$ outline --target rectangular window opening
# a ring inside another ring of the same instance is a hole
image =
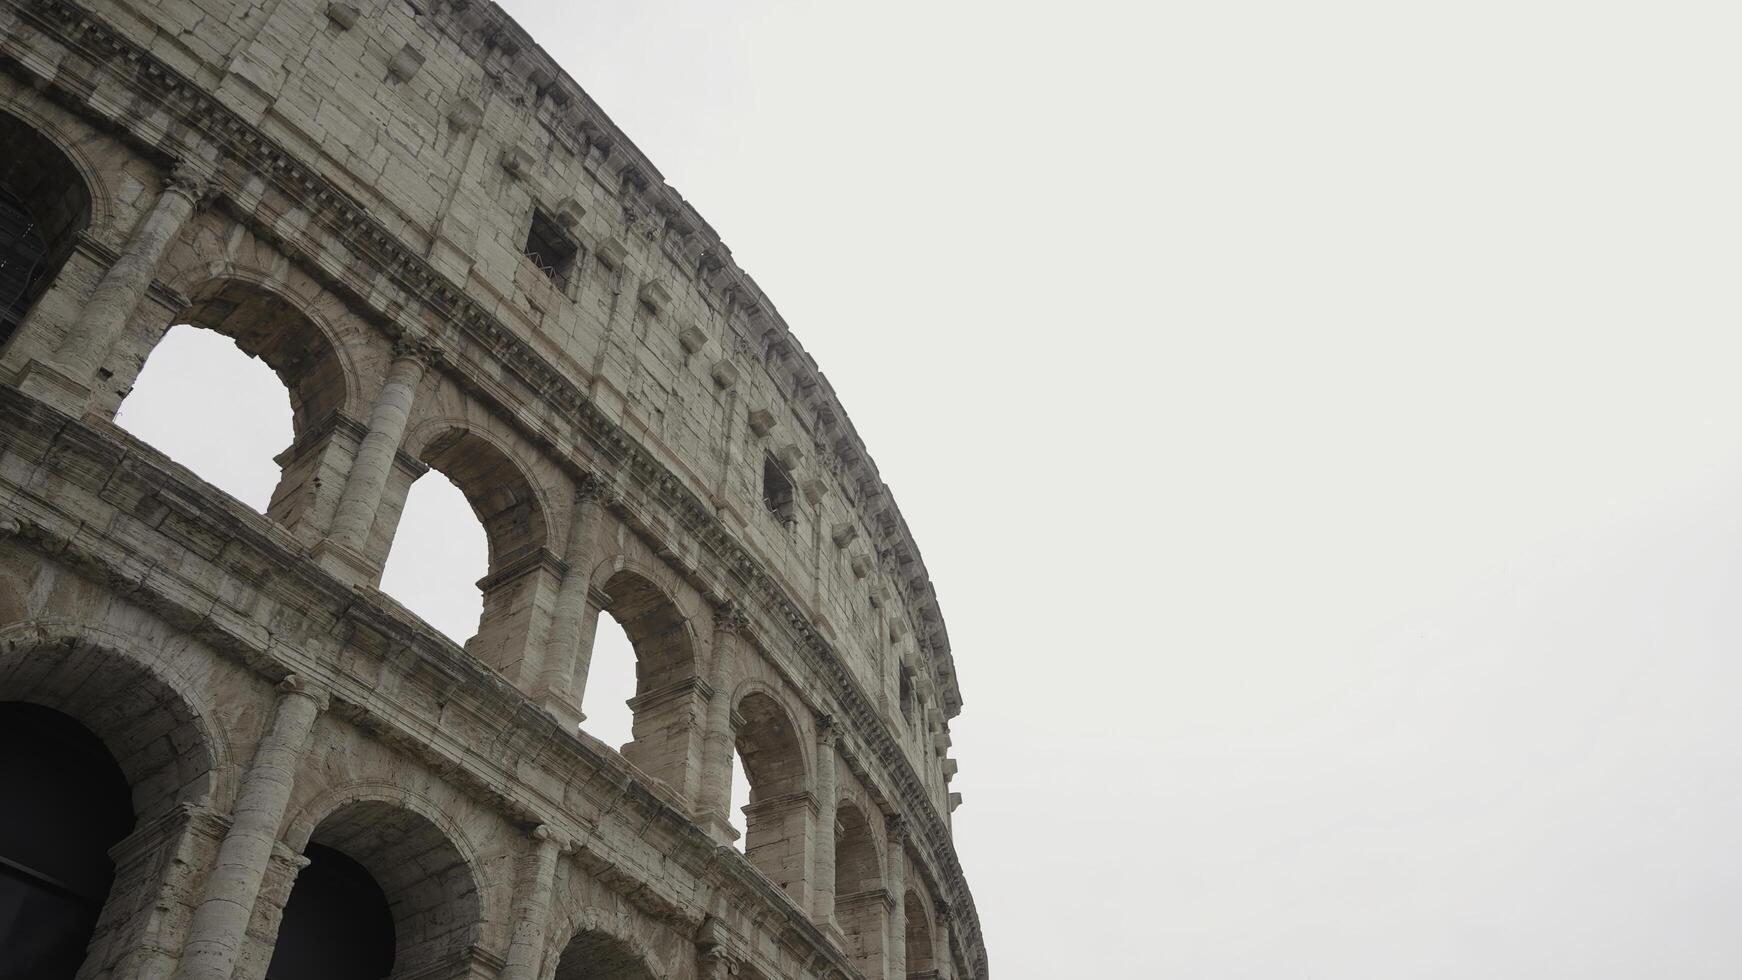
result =
[[[561,288],[567,288],[578,257],[579,247],[562,229],[557,223],[542,211],[535,208],[524,253],[551,281]]]

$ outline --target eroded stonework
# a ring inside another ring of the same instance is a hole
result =
[[[0,295],[0,719],[19,726],[73,724],[96,738],[125,788],[133,829],[104,846],[113,881],[92,903],[76,976],[218,980],[298,975],[307,894],[330,868],[352,861],[382,897],[393,978],[984,978],[988,970],[978,922],[950,837],[949,721],[962,705],[935,592],[905,524],[828,383],[731,252],[579,88],[496,5],[478,0],[0,0]],[[291,394],[295,435],[267,514],[256,514],[113,425],[115,411],[165,329],[181,322],[217,331],[273,368]],[[479,631],[462,649],[377,590],[410,483],[432,468],[460,486],[485,529],[491,558]],[[618,753],[576,727],[599,615],[621,622],[638,657],[633,740]],[[742,853],[726,815],[734,778],[751,785]]]

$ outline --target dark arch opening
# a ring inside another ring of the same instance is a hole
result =
[[[571,940],[561,953],[553,980],[654,980],[654,974],[640,956],[625,942],[609,935],[594,931],[582,931]]]
[[[285,907],[267,976],[268,980],[379,980],[391,972],[395,957],[395,929],[386,893],[363,866],[336,849],[312,842],[304,852],[310,862],[299,874]]]
[[[268,980],[377,980],[388,975],[463,976],[480,925],[479,898],[471,871],[461,852],[436,825],[420,815],[385,801],[367,800],[350,803],[324,818],[312,833],[304,852],[311,862],[298,874],[286,904],[268,973]]]
[[[26,122],[0,112],[0,145],[7,149],[0,157],[0,347],[4,344],[71,255],[79,235],[88,225],[91,212],[90,192],[77,168],[54,144]]]
[[[115,876],[108,851],[134,828],[135,818],[128,780],[101,740],[77,721],[53,709],[21,702],[0,702],[0,782],[8,800],[0,809],[0,976],[54,980],[76,976]]]

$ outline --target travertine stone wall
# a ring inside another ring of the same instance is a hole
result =
[[[978,920],[950,838],[949,721],[962,707],[946,632],[919,550],[827,381],[729,250],[590,99],[496,5],[478,0],[0,0],[0,129],[17,159],[0,176],[20,200],[48,201],[51,260],[0,352],[0,696],[62,710],[103,739],[133,788],[137,830],[112,852],[118,869],[81,977],[262,978],[309,842],[340,849],[371,872],[396,909],[396,977],[986,977]],[[290,394],[295,434],[267,514],[254,514],[115,427],[111,418],[165,329],[179,322],[220,332],[274,369]],[[491,558],[478,634],[457,647],[376,590],[411,482],[433,468],[461,486],[486,532]],[[639,659],[633,742],[617,753],[576,728],[598,616],[622,622]],[[725,812],[733,779],[749,780],[748,839],[735,846]]]

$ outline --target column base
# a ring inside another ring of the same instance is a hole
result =
[[[25,393],[74,417],[82,416],[92,392],[89,386],[74,379],[61,366],[33,358],[19,371],[16,384]]]
[[[547,691],[536,698],[540,707],[553,717],[571,734],[578,730],[585,717],[584,713],[579,710],[572,695],[562,691]]]
[[[733,846],[742,836],[737,829],[731,826],[725,814],[717,813],[697,813],[692,819],[712,838],[718,843],[725,846]]]
[[[328,537],[318,542],[311,551],[311,555],[320,566],[347,583],[354,585],[373,585],[375,573],[367,559],[360,553],[353,549],[335,542]]]

